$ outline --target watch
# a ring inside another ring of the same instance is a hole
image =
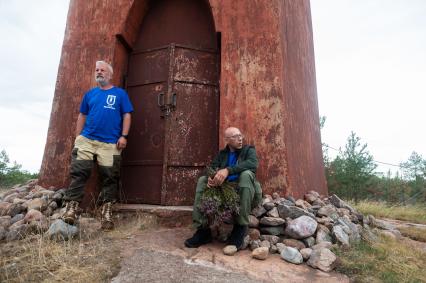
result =
[[[123,137],[127,140],[128,139],[128,135],[126,135],[122,134],[121,137]]]

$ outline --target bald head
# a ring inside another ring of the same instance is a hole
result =
[[[230,127],[226,129],[224,133],[226,143],[232,152],[238,149],[241,149],[243,144],[243,138],[244,138],[239,129],[235,127]]]

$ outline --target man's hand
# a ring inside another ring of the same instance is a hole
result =
[[[127,144],[127,139],[123,137],[120,137],[117,142],[116,147],[117,145],[117,149],[121,150],[125,148]]]
[[[216,174],[212,180],[213,187],[214,186],[218,186],[222,185],[222,184],[225,180],[228,177],[229,173],[228,169],[224,168],[226,169],[220,169]],[[209,182],[208,183],[209,185]]]

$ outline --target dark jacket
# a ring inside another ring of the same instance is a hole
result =
[[[236,150],[238,157],[236,166],[229,167],[225,166],[227,165],[228,154],[230,150],[228,146],[221,150],[211,163],[211,167],[214,169],[220,169],[227,168],[229,172],[229,175],[238,174],[246,170],[249,170],[256,174],[256,170],[258,167],[258,161],[256,153],[255,147],[250,145],[244,145],[240,150]]]

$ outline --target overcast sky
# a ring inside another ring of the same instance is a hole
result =
[[[368,147],[376,160],[395,164],[407,160],[412,151],[416,151],[426,157],[426,133],[425,129],[426,87],[426,1],[420,0],[362,0],[311,0],[312,18],[314,33],[317,82],[320,114],[328,118],[322,133],[322,141],[336,148],[343,147],[350,132],[354,131]],[[39,170],[44,149],[67,14],[69,0],[0,0],[0,33],[2,37],[0,45],[0,85],[2,89],[0,108],[0,149],[5,149],[12,159],[23,165],[24,169],[34,172]],[[380,166],[380,170],[385,171],[388,166]]]

